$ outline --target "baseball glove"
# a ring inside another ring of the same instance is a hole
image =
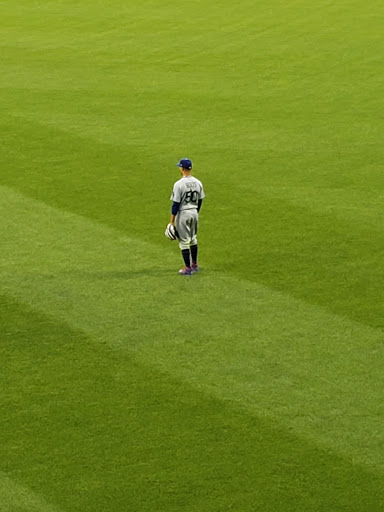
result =
[[[168,224],[166,229],[165,232],[165,236],[172,241],[177,239],[178,238],[178,234],[174,225],[170,224]]]

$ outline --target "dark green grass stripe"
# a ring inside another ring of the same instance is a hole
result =
[[[3,409],[0,433],[2,450],[1,469],[48,500],[74,512],[139,510],[200,511],[232,509],[242,511],[312,511],[379,512],[384,504],[384,494],[381,474],[366,469],[298,437],[294,433],[276,426],[270,421],[247,413],[228,402],[212,398],[165,373],[144,365],[130,355],[117,353],[52,318],[2,296],[0,300],[3,322],[1,389]]]
[[[364,217],[341,218],[331,213],[313,210],[309,205],[303,206],[294,205],[288,200],[257,194],[253,194],[254,205],[247,204],[242,206],[241,215],[234,215],[230,209],[220,209],[220,219],[216,224],[216,231],[212,233],[212,241],[207,249],[210,260],[214,260],[217,268],[221,267],[242,278],[257,282],[304,300],[311,304],[318,305],[333,312],[373,327],[384,328],[383,308],[384,298],[384,240],[382,230],[364,222]],[[232,250],[228,240],[232,236],[236,238],[236,250]],[[241,222],[243,218],[252,218],[253,222]],[[215,214],[213,206],[213,212],[208,214],[214,220]],[[215,250],[222,243],[222,251]],[[224,237],[229,238],[225,244]]]

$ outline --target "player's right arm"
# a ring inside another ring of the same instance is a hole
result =
[[[170,224],[174,225],[176,216],[178,212],[180,207],[180,203],[179,202],[173,201],[171,213]]]

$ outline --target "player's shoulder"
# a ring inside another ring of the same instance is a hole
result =
[[[182,185],[183,181],[183,178],[181,178],[174,183],[174,187],[178,187],[178,186]]]
[[[195,182],[197,182],[201,187],[203,186],[201,180],[194,176],[193,177]]]

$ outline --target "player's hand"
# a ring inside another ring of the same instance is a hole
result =
[[[169,223],[165,231],[165,235],[168,239],[172,240],[176,240],[178,237],[178,235],[175,227],[173,224]]]

